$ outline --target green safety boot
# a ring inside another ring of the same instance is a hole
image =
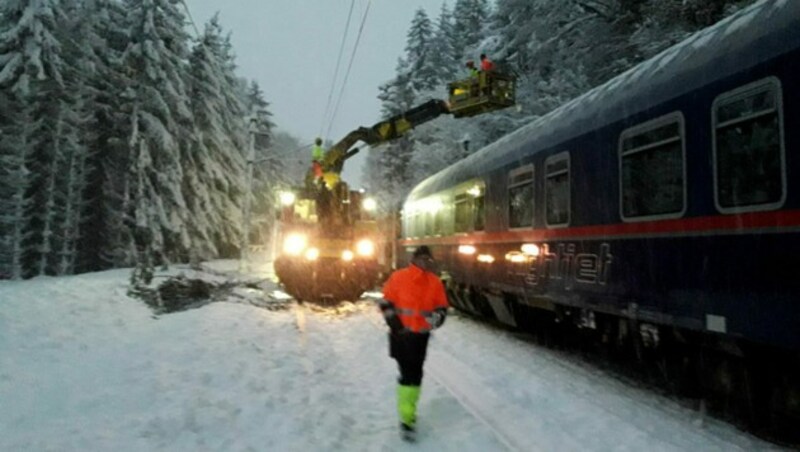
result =
[[[416,419],[416,406],[419,399],[421,390],[419,386],[398,385],[397,391],[398,413],[402,424],[413,430]]]

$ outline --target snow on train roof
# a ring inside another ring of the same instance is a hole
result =
[[[578,134],[582,130],[593,130],[617,121],[630,114],[642,111],[742,69],[741,62],[724,58],[733,51],[746,48],[769,36],[791,36],[793,41],[800,41],[800,0],[763,0],[695,34],[657,55],[559,107],[423,181],[413,189],[408,199],[417,199],[511,163],[519,157],[519,151],[523,146],[534,149],[545,149]],[[756,64],[786,51],[790,43],[779,40],[765,48],[759,48],[750,64]],[[704,70],[714,61],[714,71]]]

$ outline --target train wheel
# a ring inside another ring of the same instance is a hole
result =
[[[778,359],[783,358],[784,364],[779,366],[771,383],[772,392],[769,401],[769,416],[771,433],[792,443],[796,447],[800,442],[800,432],[797,428],[800,423],[800,365],[787,357],[778,357]]]

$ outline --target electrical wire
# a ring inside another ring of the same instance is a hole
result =
[[[323,116],[321,120],[320,128],[318,136],[322,136],[326,121],[330,112],[331,103],[335,89],[337,79],[344,48],[349,29],[355,2],[355,0],[351,0],[351,3],[346,23],[341,42],[336,64],[328,97]]]
[[[330,134],[330,130],[335,120],[344,92],[359,44],[367,17],[371,4],[371,0],[369,0],[362,19],[357,37],[353,49],[348,66],[335,107],[325,135],[327,136]]]
[[[195,32],[197,42],[203,49],[206,57],[215,70],[221,73],[225,71],[220,67],[219,62],[213,53],[209,49],[205,42],[205,38],[201,35],[188,6],[185,0],[179,0],[186,12],[187,18]],[[251,111],[250,114],[254,115],[255,113]]]
[[[187,14],[187,17],[195,32],[198,39],[204,47],[205,48],[204,44],[200,38],[200,35],[199,30],[194,21],[190,11],[187,4],[186,4],[185,0],[180,0]]]
[[[206,44],[204,37],[200,33],[198,28],[193,18],[188,6],[184,0],[180,0],[180,2],[183,6],[186,12],[188,20],[195,32],[197,42],[203,49],[206,57],[215,70],[221,73],[224,72],[220,66],[218,61],[214,54],[210,52],[210,51]]]

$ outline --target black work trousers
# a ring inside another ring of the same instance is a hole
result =
[[[399,385],[420,386],[423,375],[423,366],[426,356],[427,347],[430,335],[429,333],[417,333],[405,332],[403,333],[389,333],[390,356],[397,361],[400,374],[399,381]]]

